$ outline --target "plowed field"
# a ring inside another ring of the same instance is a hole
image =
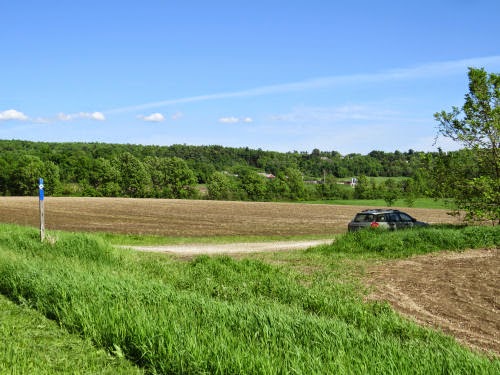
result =
[[[46,197],[45,202],[45,225],[47,230],[90,231],[189,237],[194,236],[223,236],[254,235],[258,236],[329,235],[346,231],[347,225],[357,211],[368,207],[361,207],[307,204],[238,202],[149,199]],[[13,223],[35,226],[39,226],[39,212],[38,197],[0,197],[0,222]],[[452,223],[457,221],[442,210],[416,209],[404,209],[420,220],[432,223]]]
[[[460,253],[455,252],[424,255],[405,260],[389,261],[371,268],[368,273],[367,281],[376,288],[370,298],[387,301],[398,311],[421,324],[433,327],[454,336],[463,343],[475,349],[480,349],[500,354],[500,249],[490,249],[488,250],[473,250]]]

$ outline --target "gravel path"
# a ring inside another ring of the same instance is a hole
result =
[[[306,249],[310,247],[331,243],[333,239],[326,239],[322,240],[292,241],[262,242],[242,243],[220,244],[191,244],[179,245],[157,246],[128,246],[126,247],[136,250],[150,252],[170,253],[178,255],[222,254],[235,254],[259,252],[268,252]]]

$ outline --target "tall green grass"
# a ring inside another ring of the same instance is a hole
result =
[[[93,347],[89,341],[62,331],[54,321],[49,320],[36,311],[25,306],[14,304],[4,296],[0,295],[0,374],[34,374],[39,375],[66,374],[107,374],[111,375],[124,374],[140,374],[145,372],[124,359],[108,354],[104,350]]]
[[[395,258],[444,250],[459,250],[479,248],[500,248],[500,226],[447,226],[443,225],[402,231],[388,231],[381,229],[367,229],[341,235],[332,244],[311,249],[310,252],[357,254],[370,254],[390,258]]]
[[[329,278],[321,274],[306,285],[297,272],[249,259],[239,261],[226,257],[200,257],[188,262],[156,254],[144,254],[114,249],[103,240],[92,236],[60,233],[54,244],[39,242],[37,232],[32,229],[1,225],[0,230],[0,292],[15,301],[31,306],[58,323],[67,330],[91,340],[95,346],[125,357],[152,373],[241,374],[351,374],[452,373],[456,374],[487,373],[494,374],[500,372],[500,362],[468,351],[448,337],[419,327],[400,318],[386,304],[364,303],[358,285],[344,280],[332,284]],[[323,261],[328,262],[329,256],[325,253]]]

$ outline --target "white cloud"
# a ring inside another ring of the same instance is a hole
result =
[[[165,120],[165,118],[163,114],[159,113],[153,113],[151,114],[146,116],[142,115],[140,115],[137,117],[147,122],[161,122]]]
[[[242,122],[245,123],[252,123],[253,121],[254,120],[250,117],[246,117],[240,118],[232,116],[230,117],[223,117],[218,120],[221,123],[230,124],[234,124]]]
[[[239,122],[240,120],[238,118],[234,117],[222,117],[224,118],[219,118],[219,122],[221,123],[230,124],[234,124]]]
[[[57,116],[57,118],[61,121],[70,121],[80,119],[90,119],[100,121],[104,121],[105,119],[105,115],[101,112],[81,112],[73,114],[66,114],[61,112]]]
[[[90,114],[90,118],[94,120],[103,121],[105,120],[105,117],[103,113],[101,112],[94,112]]]
[[[8,110],[6,110],[2,112],[0,112],[0,121],[15,120],[22,120],[20,121],[28,120],[28,117],[23,113],[19,111],[12,109]]]
[[[62,113],[59,113],[57,116],[58,119],[62,121],[69,121],[73,119],[74,118],[70,115]]]

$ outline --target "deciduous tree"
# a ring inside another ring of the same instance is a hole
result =
[[[229,176],[228,176],[222,172],[215,172],[209,177],[207,185],[208,195],[209,199],[218,200],[226,200],[230,198],[231,193],[233,189],[232,183]]]
[[[149,174],[141,161],[128,152],[123,152],[115,161],[120,173],[120,185],[122,189],[122,194],[129,197],[144,197],[150,189],[151,183],[151,178]]]
[[[458,208],[466,211],[466,218],[473,220],[491,220],[500,224],[500,106],[500,74],[488,73],[483,69],[469,68],[468,76],[469,80],[469,91],[465,96],[465,103],[461,108],[453,107],[451,112],[443,111],[435,114],[435,118],[439,123],[438,133],[459,143],[472,152],[475,161],[479,172],[471,176],[471,171],[455,164],[455,169],[449,170],[450,182],[454,184],[450,190]]]

